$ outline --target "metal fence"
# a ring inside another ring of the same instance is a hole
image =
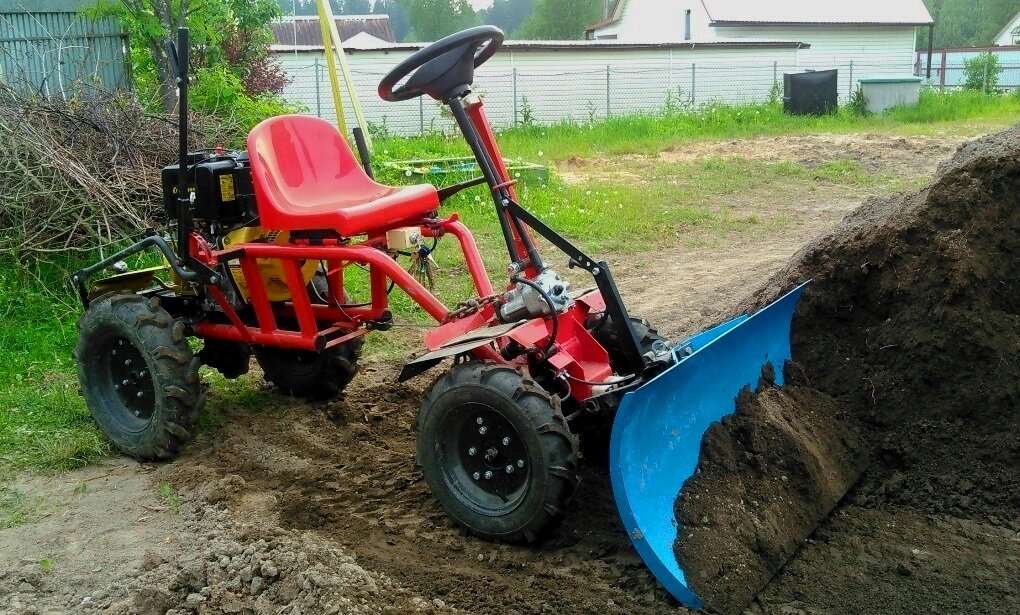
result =
[[[475,78],[475,90],[484,98],[488,116],[495,127],[504,128],[517,124],[584,123],[623,115],[669,113],[714,104],[745,105],[782,97],[783,73],[804,71],[803,63],[773,61],[760,64],[693,63],[612,65],[557,70],[479,69]],[[442,105],[425,97],[401,103],[386,103],[377,98],[376,87],[386,71],[355,68],[352,76],[370,127],[377,132],[408,135],[452,130],[454,124]],[[336,119],[325,60],[317,58],[309,63],[286,62],[283,66],[292,80],[284,92],[285,99],[305,106],[310,114],[332,120]],[[838,70],[838,97],[845,103],[853,93],[858,79],[870,76],[904,75],[902,69],[850,63],[819,66],[813,68]],[[349,100],[345,97],[345,109],[350,109]]]
[[[126,57],[127,40],[116,20],[106,18],[95,20],[85,18],[69,8],[64,12],[28,12],[23,10],[0,13],[0,79],[16,87],[48,96],[69,97],[80,85],[94,85],[107,89],[123,88],[130,84],[130,72]]]

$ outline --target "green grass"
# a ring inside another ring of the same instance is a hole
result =
[[[164,502],[174,514],[180,514],[181,504],[182,504],[179,496],[174,488],[167,482],[164,481],[159,483],[158,490]]]
[[[689,114],[621,117],[594,124],[519,127],[502,132],[499,140],[506,156],[547,163],[578,157],[611,160],[613,168],[631,172],[627,178],[609,173],[573,185],[553,177],[547,185],[523,184],[518,188],[521,203],[593,255],[622,254],[679,247],[724,245],[733,237],[753,237],[775,231],[793,222],[772,212],[729,206],[749,194],[777,199],[833,186],[890,191],[913,186],[903,179],[870,172],[853,160],[835,160],[811,167],[790,161],[773,162],[721,156],[688,163],[655,162],[652,158],[627,159],[625,154],[653,154],[691,141],[816,132],[889,132],[903,134],[973,131],[975,126],[1002,125],[1020,118],[1020,96],[989,96],[971,92],[947,94],[924,92],[918,108],[894,110],[882,116],[860,117],[844,112],[824,117],[794,117],[783,114],[777,105],[762,104],[744,107],[710,106]],[[67,285],[67,273],[81,263],[59,262],[29,268],[11,256],[0,261],[0,341],[0,479],[23,469],[57,471],[79,467],[112,452],[93,424],[79,392],[71,357],[80,307]],[[505,276],[502,242],[491,203],[483,186],[466,191],[444,205],[443,213],[457,211],[474,234],[495,280]],[[431,135],[408,139],[377,139],[377,161],[469,155],[461,138]],[[474,294],[454,239],[440,242],[436,293],[449,305]],[[220,397],[253,409],[261,406],[262,392],[250,376],[230,382],[204,368],[203,373]],[[397,360],[418,349],[410,335],[368,335],[366,351],[371,355]],[[414,327],[433,323],[400,292],[390,296],[399,324]],[[348,279],[355,299],[367,297],[366,277],[351,267]],[[203,428],[215,428],[219,418],[215,396],[201,422]],[[409,179],[394,172],[381,172],[383,181],[405,182]],[[551,263],[562,266],[558,255],[547,251]]]
[[[6,529],[15,527],[38,520],[42,514],[44,503],[43,498],[36,496],[27,496],[20,490],[12,487],[0,486],[0,529]]]

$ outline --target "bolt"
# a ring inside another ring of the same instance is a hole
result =
[[[117,354],[117,353],[116,349],[112,349],[114,350],[111,350],[111,356],[116,356]]]
[[[128,386],[129,385],[129,381],[128,379],[124,379],[121,384],[124,386]]]
[[[115,390],[119,390],[121,385],[117,384],[114,384],[114,388]]]
[[[511,474],[515,471],[513,470],[515,469],[513,465],[508,465],[504,468],[507,474]]]
[[[483,420],[481,417],[477,417],[479,418],[476,418],[476,422],[478,425],[482,425],[483,424]]]
[[[137,411],[134,411],[135,416],[140,418],[140,411],[136,410]]]
[[[124,365],[127,367],[129,367],[132,363],[133,362],[129,359],[127,359],[124,361]]]
[[[481,477],[480,473],[479,472],[475,472],[473,473],[473,477],[475,480],[479,480]]]
[[[478,430],[479,434],[484,435],[487,433],[487,429],[485,426],[481,426]]]
[[[592,276],[593,275],[598,275],[601,273],[601,269],[599,267],[595,267],[591,269]]]
[[[510,441],[509,437],[504,437],[502,440],[502,444],[505,446],[509,446],[510,442]]]
[[[141,378],[145,378],[147,375],[147,371],[145,370],[141,370],[138,375],[140,379]]]
[[[517,467],[519,468],[523,468],[524,466],[524,460],[518,460],[517,463]]]
[[[493,476],[493,472],[491,471],[486,471],[484,475],[485,479],[491,479]]]
[[[468,450],[468,454],[471,456],[475,456],[477,453],[477,449],[474,447],[470,447]]]
[[[138,391],[136,395],[136,397],[140,399],[140,398],[144,397],[144,393],[142,391]]]

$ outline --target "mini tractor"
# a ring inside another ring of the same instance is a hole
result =
[[[696,466],[702,435],[711,423],[733,412],[736,392],[757,382],[764,363],[780,366],[790,357],[789,330],[800,287],[756,314],[741,316],[678,344],[662,339],[650,325],[629,315],[607,264],[591,257],[520,205],[479,96],[472,92],[474,69],[492,57],[504,39],[498,27],[480,26],[454,34],[415,52],[383,78],[377,92],[388,102],[427,95],[447,105],[479,164],[480,178],[440,189],[430,185],[391,187],[374,182],[363,134],[354,129],[360,164],[342,135],[327,121],[293,114],[266,119],[249,133],[246,151],[188,150],[188,30],[166,45],[180,93],[180,161],[161,172],[169,233],[151,233],[131,246],[71,276],[84,307],[75,354],[82,393],[97,424],[117,449],[140,460],[170,460],[193,437],[203,402],[198,366],[205,363],[231,379],[247,372],[252,353],[270,382],[286,393],[317,399],[336,397],[353,378],[365,334],[392,327],[388,296],[397,287],[438,322],[424,336],[425,352],[402,367],[399,380],[413,378],[448,361],[450,365],[426,393],[416,421],[417,461],[437,502],[458,523],[480,538],[516,543],[536,541],[559,522],[578,483],[579,435],[606,446],[613,489],[623,523],[640,555],[669,591],[687,605],[699,605],[671,551],[678,529],[672,514],[673,500]],[[506,250],[508,279],[495,288],[470,232],[454,213],[443,212],[443,201],[462,190],[484,184],[490,193]],[[477,296],[447,308],[399,259],[428,257],[437,239],[451,235],[458,243]],[[586,270],[594,287],[575,293],[538,252],[535,233],[564,253],[567,266]],[[357,303],[345,292],[345,272],[353,265],[369,271],[370,297]],[[121,259],[146,250],[159,250],[167,262],[161,267],[126,272]],[[201,351],[194,354],[188,338],[201,339]],[[119,272],[101,280],[94,274],[113,268]]]

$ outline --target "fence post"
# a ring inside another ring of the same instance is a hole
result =
[[[778,82],[778,61],[774,61],[773,64],[773,87],[775,87]]]
[[[419,134],[422,135],[425,133],[424,126],[424,99],[423,95],[418,97],[419,105]]]
[[[988,93],[988,88],[989,66],[991,53],[989,51],[986,55],[984,65],[983,80],[982,93]]]
[[[692,61],[691,68],[691,105],[694,106],[696,101],[696,65]]]
[[[610,83],[610,65],[607,64],[606,69],[606,115],[607,119],[611,116],[611,112]]]
[[[849,67],[848,100],[853,97],[854,87],[853,78],[854,66],[853,61],[851,58]]]
[[[319,60],[316,56],[314,65],[315,73],[315,87],[316,109],[316,115],[320,118],[322,117],[321,110],[320,85],[320,69]]]
[[[518,124],[518,93],[517,70],[516,66],[512,70],[512,95],[513,99],[512,103],[513,115],[511,126]]]

